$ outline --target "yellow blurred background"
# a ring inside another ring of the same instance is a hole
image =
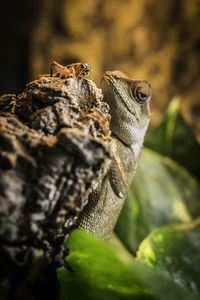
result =
[[[93,80],[99,85],[100,78],[105,71],[119,69],[132,78],[145,79],[152,84],[151,121],[151,127],[155,126],[161,119],[170,100],[177,95],[181,97],[181,107],[184,115],[199,140],[200,138],[200,28],[200,0],[83,0],[21,0],[13,2],[12,8],[9,2],[2,11],[4,15],[1,19],[1,93],[20,93],[27,82],[37,78],[38,74],[49,73],[50,61],[54,60],[64,65],[74,62],[80,61],[89,63],[93,70]]]

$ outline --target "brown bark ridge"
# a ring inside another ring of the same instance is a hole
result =
[[[82,77],[78,78],[63,78],[47,75],[42,75],[38,79],[26,85],[24,92],[18,95],[10,94],[0,96],[0,233],[0,243],[1,283],[2,299],[12,298],[28,299],[29,289],[27,295],[23,296],[25,287],[30,286],[33,290],[33,272],[38,280],[41,269],[47,270],[49,266],[54,270],[59,266],[63,265],[66,254],[65,241],[67,235],[73,228],[80,213],[87,202],[88,196],[91,191],[106,172],[110,162],[110,137],[109,122],[110,118],[108,105],[103,100],[102,90],[98,89],[93,81]]]

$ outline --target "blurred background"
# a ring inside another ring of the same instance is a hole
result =
[[[1,35],[1,52],[0,93],[21,93],[28,82],[37,78],[39,74],[49,73],[51,59],[64,65],[80,61],[89,63],[93,70],[93,80],[99,85],[100,78],[105,71],[119,69],[132,78],[145,79],[151,83],[153,93],[151,107],[152,114],[151,121],[151,127],[155,126],[162,118],[171,99],[177,95],[181,97],[181,107],[183,114],[200,142],[200,9],[200,0],[170,0],[166,1],[156,0],[57,0],[19,0],[17,1],[5,1],[1,11],[0,25]]]

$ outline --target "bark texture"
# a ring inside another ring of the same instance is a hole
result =
[[[61,79],[58,77],[45,75],[36,80],[29,83],[22,94],[18,95],[9,94],[0,97],[0,198],[0,248],[1,282],[2,297],[12,299],[12,290],[17,299],[23,299],[21,292],[30,280],[32,286],[34,281],[32,277],[33,272],[38,281],[41,270],[50,268],[54,270],[59,266],[63,265],[66,252],[64,242],[68,233],[72,230],[80,213],[87,202],[88,196],[91,191],[106,172],[110,162],[110,149],[109,144],[110,138],[108,106],[103,100],[103,96],[101,90],[97,88],[93,81],[83,78],[76,78]],[[29,299],[26,294],[24,299]]]

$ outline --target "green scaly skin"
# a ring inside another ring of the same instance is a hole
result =
[[[80,216],[79,227],[102,238],[107,239],[110,237],[116,223],[135,172],[144,138],[149,122],[149,103],[151,95],[151,89],[150,85],[147,81],[130,79],[126,75],[119,71],[106,72],[101,81],[101,85],[104,95],[104,100],[109,104],[110,108],[111,121],[110,126],[112,134],[111,148],[112,150],[112,161],[108,172],[90,196],[88,203]]]

